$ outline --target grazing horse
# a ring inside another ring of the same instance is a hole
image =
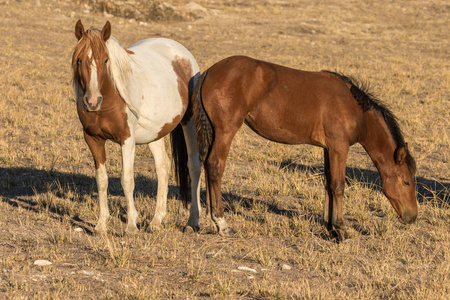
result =
[[[324,148],[325,198],[323,218],[328,229],[342,238],[346,237],[342,207],[345,182],[346,161],[350,146],[358,142],[362,145],[371,158],[381,175],[383,190],[402,222],[411,223],[415,221],[418,211],[414,182],[415,162],[409,151],[395,117],[383,104],[353,79],[340,74],[326,71],[318,72],[310,72],[298,70],[242,56],[233,56],[225,59],[213,65],[200,76],[193,95],[194,117],[196,121],[198,145],[201,159],[204,164],[207,190],[207,202],[210,207],[210,215],[220,235],[226,234],[228,230],[221,198],[221,181],[228,153],[234,136],[244,122],[259,135],[269,140],[286,144],[310,144]]]
[[[121,145],[122,157],[122,170],[121,181],[127,203],[127,233],[137,232],[138,213],[135,207],[133,198],[134,184],[134,161],[136,144],[148,144],[154,158],[158,181],[157,200],[155,214],[150,225],[150,229],[158,229],[167,212],[166,207],[170,166],[170,161],[165,150],[163,137],[170,132],[174,159],[184,163],[176,168],[182,192],[181,199],[192,203],[188,225],[196,229],[200,212],[199,191],[199,180],[201,169],[196,142],[195,122],[192,116],[192,107],[189,103],[190,94],[199,75],[199,68],[196,61],[190,52],[180,44],[172,40],[161,38],[146,39],[138,42],[127,49],[122,48],[116,39],[111,36],[111,25],[107,21],[102,30],[92,28],[85,31],[80,19],[75,25],[75,35],[78,41],[72,56],[73,80],[78,115],[83,127],[85,141],[92,153],[96,170],[95,175],[97,183],[99,203],[99,220],[95,227],[95,231],[106,232],[109,213],[107,202],[107,193],[108,179],[105,164],[106,159],[105,146],[106,140],[111,140]]]

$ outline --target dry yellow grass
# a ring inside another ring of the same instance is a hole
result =
[[[146,232],[155,206],[156,182],[152,160],[146,147],[138,147],[136,161],[136,203],[141,219],[139,236],[123,236],[126,212],[120,184],[120,148],[108,143],[109,199],[111,232],[106,236],[92,235],[98,208],[93,163],[84,141],[72,97],[70,59],[76,40],[73,34],[74,23],[80,17],[87,26],[101,27],[106,19],[101,13],[89,12],[75,1],[29,1],[0,1],[0,198],[0,298],[177,299],[214,298],[275,299],[321,298],[446,299],[450,291],[450,100],[450,37],[448,31],[449,6],[446,1],[318,1],[197,1],[209,10],[200,19],[182,22],[140,24],[116,17],[110,17],[114,34],[125,47],[145,37],[163,36],[177,40],[189,48],[203,70],[220,59],[235,54],[242,54],[306,70],[337,70],[370,82],[373,90],[397,115],[418,165],[417,181],[420,212],[418,222],[407,227],[399,223],[391,206],[382,193],[376,169],[361,147],[353,146],[348,161],[344,216],[354,236],[340,245],[330,238],[320,221],[324,193],[322,183],[322,150],[308,146],[285,146],[262,140],[245,127],[239,132],[231,149],[223,182],[226,217],[236,233],[228,239],[213,235],[211,222],[203,214],[201,234],[183,234],[182,229],[187,221],[187,212],[177,198],[177,188],[172,180],[169,195],[169,213],[163,231]],[[33,266],[36,259],[47,259],[54,264],[46,267]],[[184,5],[189,1],[168,1],[176,6]],[[237,270],[241,265],[256,271]]]

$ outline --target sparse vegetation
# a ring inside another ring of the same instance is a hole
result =
[[[450,65],[448,29],[449,5],[444,1],[319,1],[197,1],[206,9],[183,21],[139,22],[93,10],[92,2],[60,0],[19,1],[0,1],[0,163],[0,298],[70,299],[75,298],[100,299],[192,299],[201,298],[286,299],[319,298],[446,299],[450,291]],[[360,146],[353,147],[348,160],[344,213],[353,238],[337,244],[321,224],[321,216],[324,193],[322,181],[322,150],[309,146],[288,146],[268,142],[244,127],[238,134],[232,145],[223,182],[226,216],[235,233],[227,239],[211,234],[213,226],[203,213],[201,221],[202,231],[198,234],[183,234],[188,215],[177,195],[178,191],[173,180],[169,190],[169,213],[163,230],[151,233],[148,228],[154,209],[157,183],[152,160],[147,147],[137,147],[135,203],[140,214],[140,234],[124,237],[126,208],[120,181],[120,148],[112,143],[108,144],[110,231],[106,236],[92,235],[98,209],[93,162],[83,138],[73,99],[70,64],[71,52],[75,46],[74,25],[80,17],[87,26],[102,27],[107,19],[111,21],[113,33],[125,47],[146,37],[168,37],[181,42],[195,55],[202,70],[221,59],[234,54],[242,54],[305,70],[337,70],[371,83],[372,89],[397,115],[418,165],[416,181],[420,208],[418,221],[414,225],[402,226],[381,190],[379,178],[371,161]],[[36,266],[32,263],[40,258],[52,261],[50,266]],[[189,3],[178,1],[167,1],[176,9]],[[239,270],[240,265],[256,271]]]

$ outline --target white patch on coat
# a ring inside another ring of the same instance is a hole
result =
[[[98,97],[101,96],[101,93],[98,86],[98,81],[97,68],[95,60],[92,60],[92,64],[90,70],[90,80],[89,85],[90,97],[88,100],[89,104],[93,106],[97,106]]]

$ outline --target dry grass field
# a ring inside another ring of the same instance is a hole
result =
[[[102,13],[89,1],[50,0],[0,1],[0,299],[187,299],[208,298],[231,299],[448,299],[450,291],[450,5],[444,0],[416,1],[261,0],[197,0],[206,10],[192,10],[180,21],[138,21]],[[165,221],[165,229],[150,233],[148,227],[154,210],[157,182],[151,155],[146,146],[137,147],[135,198],[140,217],[140,234],[125,236],[126,205],[120,183],[120,148],[112,143],[107,144],[109,181],[110,232],[106,235],[93,235],[93,228],[99,215],[93,161],[84,141],[73,98],[70,61],[75,42],[74,25],[79,18],[87,26],[102,27],[107,19],[111,21],[113,34],[124,47],[147,37],[168,37],[183,43],[196,57],[202,70],[221,59],[234,54],[242,54],[305,70],[337,70],[371,83],[372,90],[398,117],[418,166],[416,181],[420,216],[415,224],[406,226],[398,222],[395,212],[381,191],[378,173],[361,146],[352,147],[347,166],[347,183],[343,215],[351,231],[351,238],[337,244],[321,223],[322,203],[324,199],[322,149],[306,146],[287,146],[266,141],[246,128],[240,129],[231,149],[223,182],[226,216],[235,233],[225,238],[212,234],[212,222],[202,213],[200,234],[183,234],[189,213],[178,199],[178,188],[172,178],[169,189],[169,214]],[[168,1],[177,10],[185,10],[189,0]],[[52,266],[38,266],[33,264],[38,259],[51,260]]]

